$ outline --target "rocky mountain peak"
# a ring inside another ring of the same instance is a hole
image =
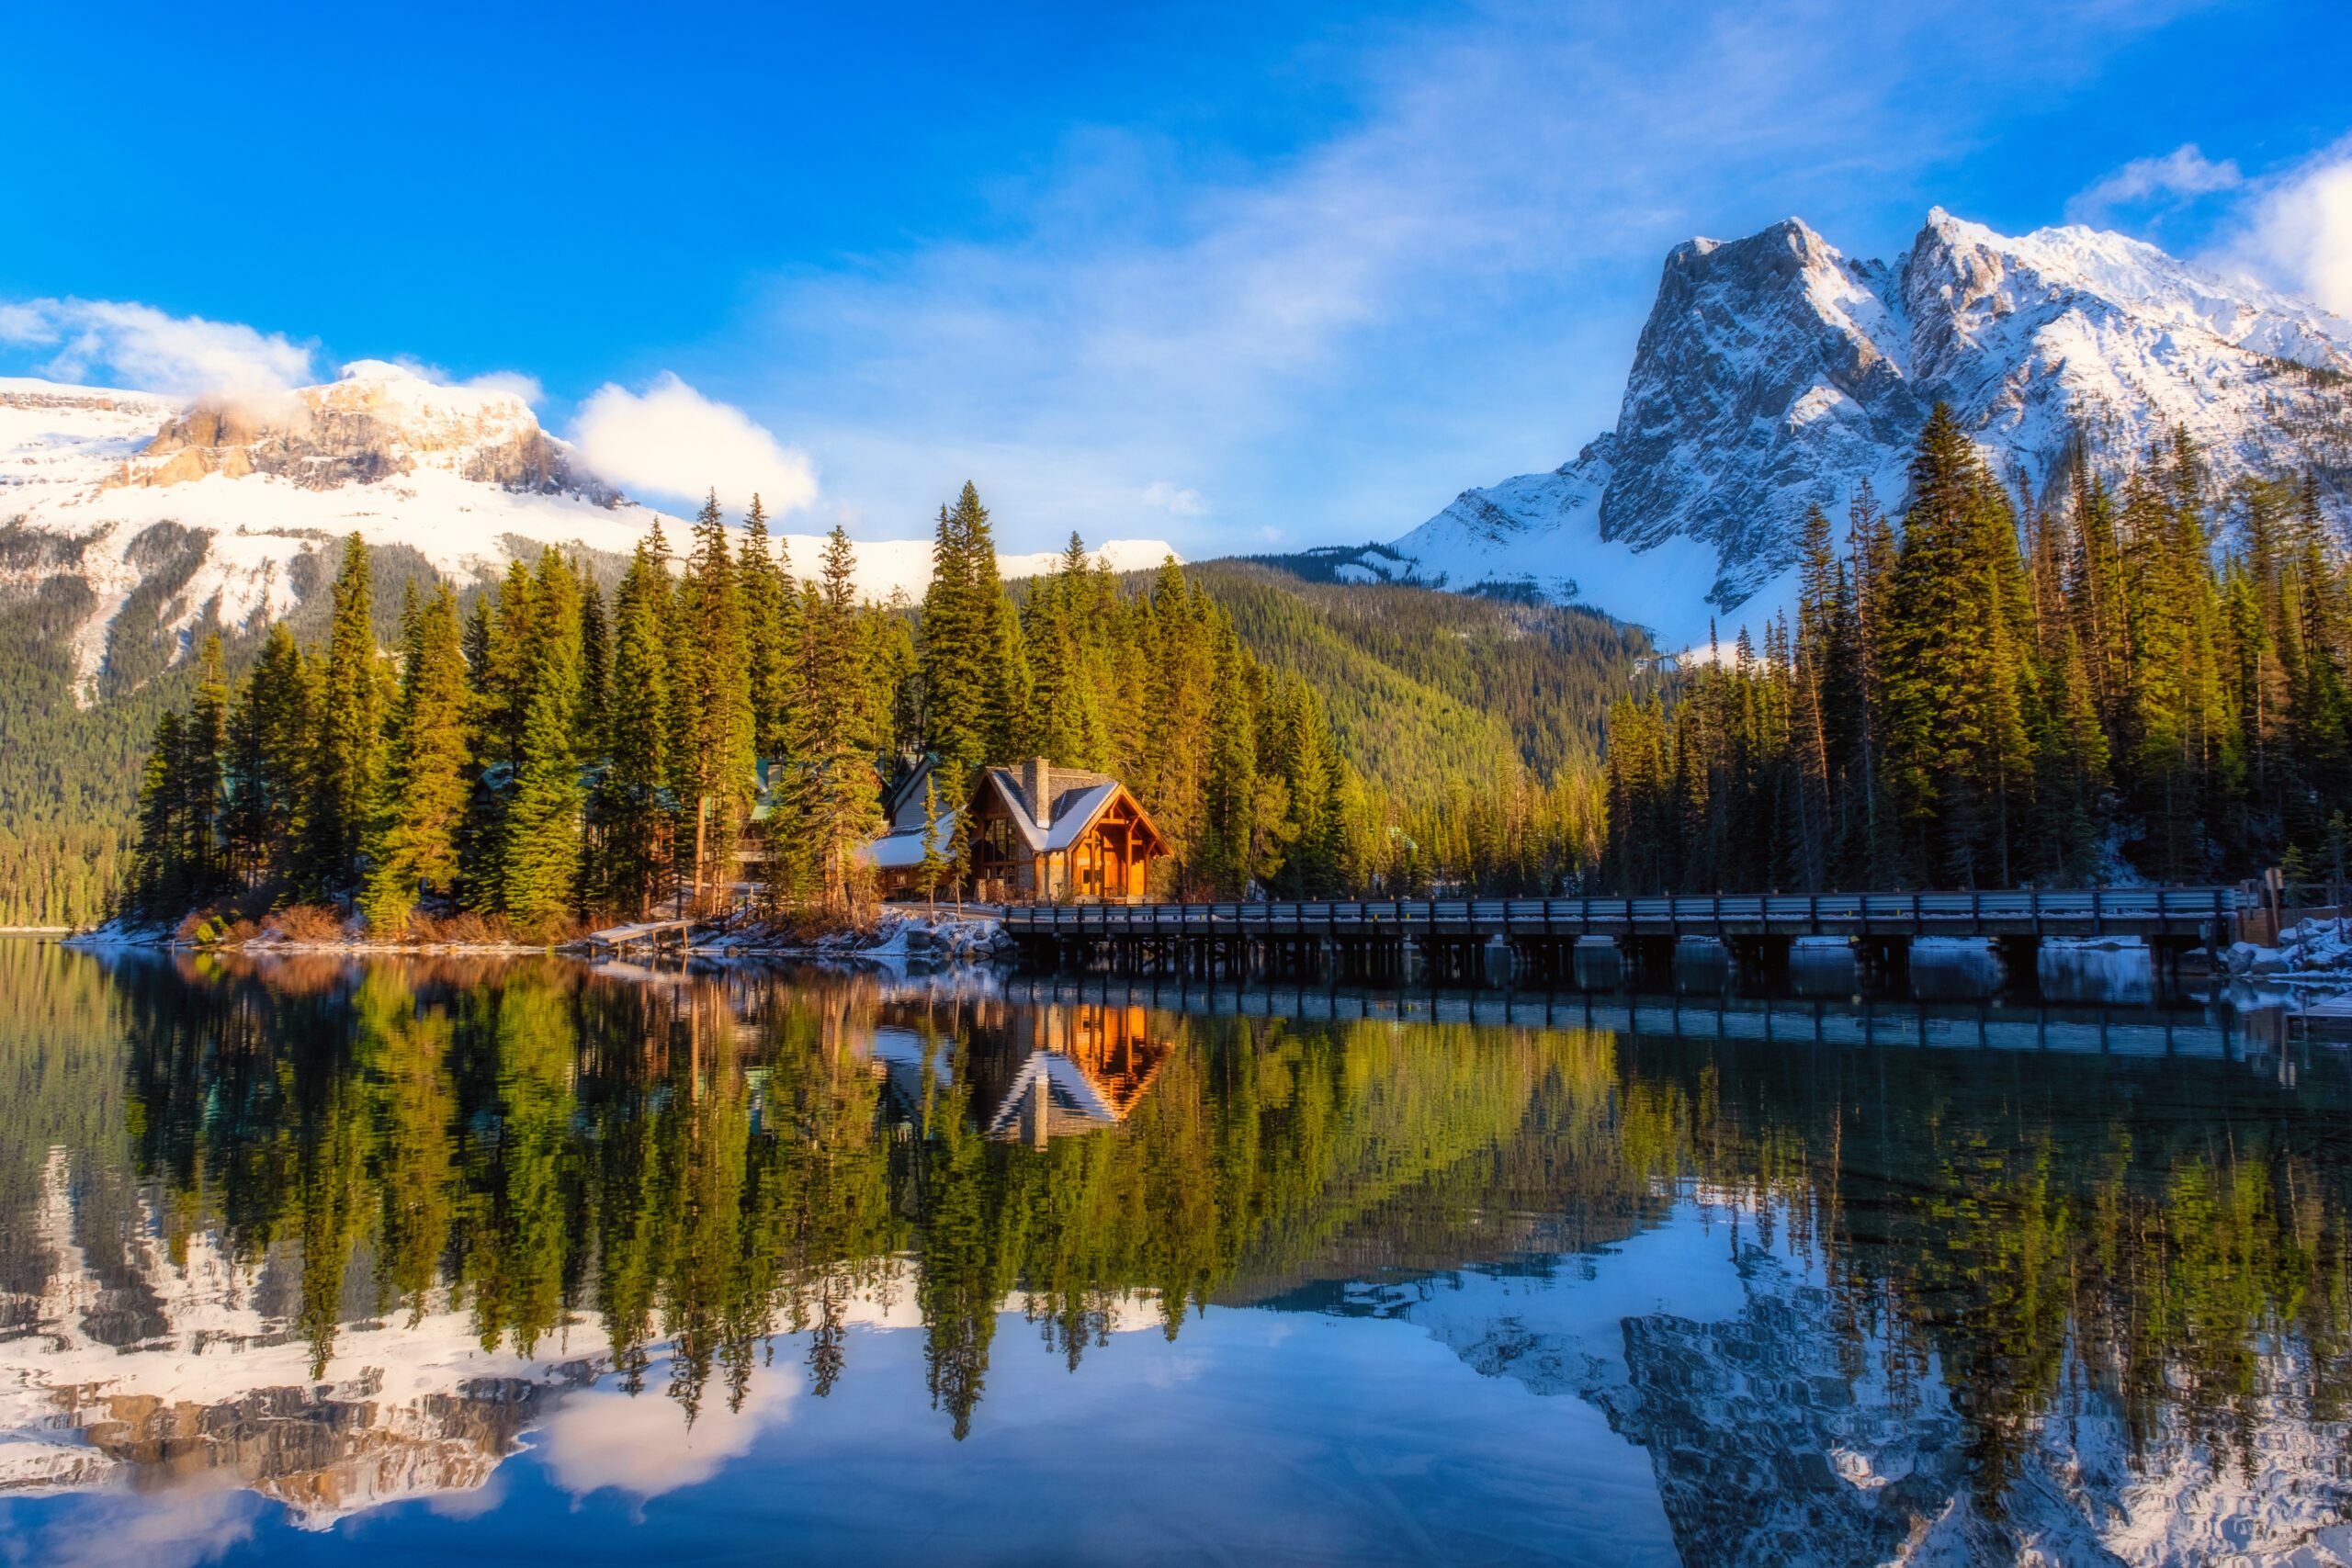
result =
[[[1798,525],[1808,505],[1840,513],[1863,483],[1899,505],[1909,450],[1934,403],[1950,402],[1996,469],[2042,489],[2079,435],[2108,467],[2126,465],[2177,427],[2188,427],[2224,483],[2243,475],[2315,471],[2334,515],[2352,514],[2352,322],[2301,301],[2186,264],[2139,239],[2073,226],[2011,238],[1936,207],[1894,264],[1851,261],[1802,220],[1789,219],[1740,240],[1685,242],[1669,252],[1632,366],[1608,457],[1469,491],[1390,547],[1421,579],[1465,588],[1491,582],[1580,600],[1651,626],[1670,645],[1695,646],[1712,618],[1758,625],[1789,597]],[[1692,571],[1690,545],[1712,556],[1713,570]]]
[[[511,491],[547,493],[570,492],[608,506],[621,497],[571,462],[566,446],[543,431],[527,403],[509,390],[442,385],[403,367],[365,359],[346,366],[338,380],[262,400],[201,400],[165,423],[143,450],[124,461],[107,485],[170,486],[218,474],[232,479],[256,474],[274,476],[311,491],[372,483],[427,468]]]

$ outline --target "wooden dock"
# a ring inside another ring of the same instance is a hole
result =
[[[685,952],[691,930],[698,922],[691,917],[622,924],[589,933],[583,940],[593,953],[622,954],[639,948],[657,956],[664,946],[673,944],[682,954]]]

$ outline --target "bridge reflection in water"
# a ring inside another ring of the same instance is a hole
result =
[[[2277,1010],[2117,1008],[2039,1002],[1897,1000],[1674,993],[1412,991],[1361,987],[1218,983],[1192,978],[1059,974],[1015,976],[1005,983],[1008,998],[1040,1008],[1092,1006],[1114,1010],[1148,1009],[1228,1017],[1327,1021],[1374,1020],[1540,1029],[1600,1028],[1648,1035],[1891,1049],[1979,1050],[2237,1061],[2291,1083],[2295,1068],[2288,1054],[2286,1014]]]

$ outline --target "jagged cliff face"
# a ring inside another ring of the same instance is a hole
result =
[[[2339,520],[2352,503],[2352,322],[2256,288],[2222,281],[2127,237],[2071,227],[2011,239],[1936,209],[1894,265],[1850,261],[1798,219],[1736,242],[1690,241],[1671,253],[1634,360],[1617,427],[1560,469],[1469,492],[1392,547],[1424,578],[1522,583],[1651,623],[1678,644],[1700,640],[1708,616],[1756,620],[1778,605],[1794,560],[1796,525],[1809,504],[1839,513],[1863,482],[1899,504],[1909,449],[1933,404],[1949,402],[1999,471],[2037,490],[2053,481],[2078,431],[2102,463],[2122,464],[2182,426],[2205,448],[2218,479],[2314,469]]]
[[[510,393],[439,386],[387,363],[360,362],[346,367],[342,379],[254,406],[204,400],[166,422],[144,449],[106,481],[107,485],[170,486],[218,474],[232,479],[263,473],[313,491],[378,482],[429,467],[476,484],[539,494],[572,493],[604,505],[616,504],[622,497],[570,461],[567,448],[542,430],[528,405]]]

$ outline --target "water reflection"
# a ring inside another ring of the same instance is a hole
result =
[[[1132,1429],[1190,1430],[1237,1467],[1185,1500],[1196,1540],[1233,1543],[1272,1446],[1328,1430],[1415,1520],[1469,1509],[1528,1556],[1604,1540],[1710,1562],[2130,1554],[2158,1562],[2342,1542],[2352,1328],[2344,1064],[2255,1039],[2220,1015],[1697,996],[1455,997],[1052,980],[963,983],[752,971],[648,980],[550,962],[129,961],[6,946],[0,1061],[16,1088],[0,1114],[0,1488],[26,1495],[0,1527],[32,1531],[75,1493],[210,1499],[226,1482],[316,1529],[405,1497],[476,1495],[496,1516],[500,1472],[520,1464],[567,1495],[673,1496],[894,1422],[869,1463],[932,1437],[1006,1445],[957,1501],[983,1515],[1012,1453],[1070,1466]],[[1353,1556],[1400,1549],[1345,1487],[1323,1500]],[[1033,1509],[989,1523],[1041,1550],[1058,1540]],[[1578,1420],[1616,1434],[1635,1472],[1570,1433]],[[536,1552],[565,1555],[562,1514],[534,1517]],[[1149,1363],[1093,1364],[1124,1337],[1159,1347]],[[1346,1343],[1286,1337],[1306,1323],[1363,1325]],[[1546,1453],[1545,1482],[1518,1475],[1500,1449]],[[1038,1349],[1075,1380],[1027,1382]],[[1032,1450],[1040,1409],[1068,1450]],[[1638,1481],[1639,1504],[1576,1502]],[[1069,1403],[1120,1387],[1117,1413]]]

